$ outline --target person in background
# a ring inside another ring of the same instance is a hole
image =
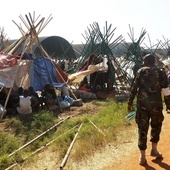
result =
[[[8,102],[6,107],[7,111],[8,116],[9,115],[12,115],[17,114],[18,116],[17,108],[19,105],[19,96],[22,96],[23,94],[23,89],[22,87],[18,87],[18,89],[16,90],[12,89],[11,93],[10,94]]]
[[[86,91],[87,92],[91,92],[91,89],[87,79],[87,77],[83,77],[85,78],[80,82],[79,89],[82,90]]]
[[[170,104],[169,106],[170,99],[169,95],[165,95],[164,96],[164,101],[166,105],[166,109],[167,113],[170,113]],[[163,68],[166,74],[168,81],[168,85],[170,85],[170,71],[168,65],[165,65]],[[168,93],[166,89],[166,94]]]
[[[30,98],[31,96],[31,103],[32,111],[38,111],[39,109],[40,102],[38,94],[35,92],[33,87],[31,85],[29,88],[28,86],[29,94]]]
[[[65,70],[63,70],[67,72],[68,70],[69,61],[67,58],[65,61]]]
[[[68,65],[68,69],[67,72],[71,71],[70,70],[74,68],[74,64],[72,60],[73,59],[69,59]]]
[[[165,65],[164,68],[164,70],[167,76],[168,80],[168,84],[170,85],[170,71],[168,65]]]
[[[22,95],[23,95],[24,89],[21,87],[19,87],[17,91],[18,93],[18,97]]]
[[[22,93],[19,97],[19,106],[17,108],[17,112],[20,114],[28,114],[32,113],[31,101],[31,97],[29,95],[29,90],[27,89],[26,88],[23,92],[23,96]]]
[[[0,90],[0,103],[3,107],[5,104],[5,103],[7,95],[4,91],[5,87],[1,87]]]
[[[145,165],[147,161],[146,160],[145,151],[147,148],[147,137],[149,126],[150,123],[151,127],[151,137],[150,141],[152,144],[152,148],[150,154],[151,156],[156,157],[162,157],[162,155],[157,149],[157,145],[160,139],[160,136],[162,125],[164,118],[163,111],[162,113],[163,107],[162,93],[162,88],[168,88],[168,82],[167,77],[164,71],[156,66],[155,63],[155,56],[152,54],[147,54],[144,58],[144,63],[143,67],[138,70],[131,88],[129,97],[128,102],[128,111],[131,112],[133,108],[133,101],[136,95],[137,97],[137,107],[135,120],[137,124],[138,128],[138,146],[140,151],[140,155],[139,164],[141,165]]]
[[[44,89],[42,90],[42,94],[41,94],[43,99],[43,103],[44,101],[46,108],[47,106],[47,110],[48,110],[51,108],[49,107],[57,104],[57,97],[55,91],[52,86],[48,83],[44,86]]]

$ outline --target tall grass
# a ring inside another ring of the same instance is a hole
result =
[[[112,142],[116,140],[116,135],[118,135],[117,131],[120,127],[125,126],[125,122],[128,121],[124,118],[127,114],[127,107],[126,103],[116,104],[118,103],[112,102],[108,102],[105,106],[105,107],[92,117],[89,118],[88,115],[83,119],[84,121],[85,119],[84,124],[81,130],[78,140],[74,149],[74,154],[72,154],[72,159],[77,160],[81,160],[85,157],[89,157],[89,155],[94,155],[95,151],[100,149],[106,145],[110,142]]]
[[[102,106],[102,109],[97,112],[94,110],[93,112],[87,108],[85,109],[84,113],[79,116],[71,118],[64,122],[58,127],[37,140],[17,154],[15,159],[18,159],[19,153],[25,155],[29,154],[49,142],[55,139],[54,144],[52,146],[58,153],[60,161],[66,153],[68,148],[70,144],[73,140],[77,132],[79,134],[72,150],[72,159],[76,161],[80,161],[84,158],[94,154],[96,150],[104,146],[109,142],[116,140],[117,130],[119,127],[124,126],[125,121],[126,123],[125,117],[127,114],[127,103],[122,103],[118,104],[113,100],[110,99],[106,101],[92,101],[93,105]],[[8,167],[12,162],[12,160],[8,160],[6,156],[20,147],[26,143],[51,127],[56,123],[60,121],[53,113],[46,112],[48,113],[43,113],[33,114],[29,119],[24,117],[20,118],[13,118],[7,121],[7,128],[11,130],[6,133],[0,132],[0,169],[4,169],[4,167]],[[83,124],[79,132],[77,131],[81,124]]]

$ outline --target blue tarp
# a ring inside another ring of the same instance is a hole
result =
[[[31,58],[29,55],[25,55],[25,58],[33,60],[32,68],[30,69],[31,71],[31,78],[30,85],[33,86],[33,87],[35,91],[42,90],[46,83],[47,84],[48,83],[52,85],[50,86],[56,87],[58,88],[63,86],[67,84],[65,83],[60,83],[57,79],[57,74],[58,74],[55,67],[50,59],[44,57],[40,57],[35,59]]]

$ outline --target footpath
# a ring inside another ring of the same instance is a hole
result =
[[[158,158],[152,157],[150,156],[151,144],[149,140],[150,130],[149,128],[148,139],[148,147],[146,151],[146,153],[147,165],[143,166],[140,166],[139,163],[139,151],[136,145],[136,150],[131,153],[130,150],[128,156],[127,155],[123,157],[122,158],[121,160],[117,162],[112,165],[107,167],[107,170],[170,170],[170,114],[168,114],[165,112],[164,111],[164,116],[165,116],[162,129],[161,135],[160,137],[160,141],[158,145],[158,150],[162,153],[163,157],[164,158]]]

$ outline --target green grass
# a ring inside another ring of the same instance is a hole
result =
[[[45,112],[35,113],[31,115],[26,115],[22,117],[11,118],[6,120],[7,126],[7,132],[0,132],[0,169],[8,168],[10,164],[12,164],[14,159],[16,160],[28,155],[33,152],[37,149],[51,141],[54,140],[53,144],[51,145],[58,153],[60,161],[63,158],[75,136],[76,133],[78,133],[72,154],[72,159],[76,161],[80,161],[86,157],[95,153],[95,151],[103,147],[112,141],[116,141],[117,132],[120,127],[125,126],[125,117],[127,114],[127,104],[123,103],[117,104],[114,100],[110,99],[106,101],[98,101],[96,100],[92,101],[93,105],[102,106],[102,109],[96,112],[94,109],[93,115],[88,107],[84,109],[80,110],[81,116],[74,117],[66,120],[61,124],[30,144],[30,145],[13,155],[13,159],[11,159],[8,155],[13,152],[26,143],[30,141],[60,121],[53,113],[49,112]]]

